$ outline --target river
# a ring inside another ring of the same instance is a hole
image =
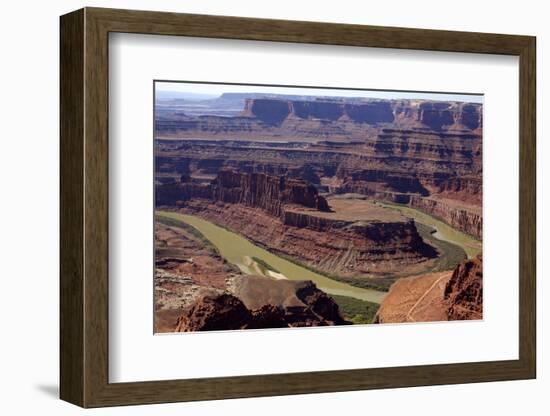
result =
[[[218,249],[222,256],[245,272],[250,266],[250,258],[258,258],[276,269],[287,278],[293,280],[311,280],[324,292],[334,295],[346,296],[376,303],[381,303],[387,292],[356,287],[345,283],[334,280],[305,268],[270,252],[254,244],[245,238],[228,230],[196,216],[172,212],[156,211],[156,215],[183,222],[195,228]]]
[[[157,215],[181,221],[193,227],[203,234],[218,250],[225,259],[238,267],[246,274],[258,274],[258,265],[250,259],[257,258],[271,266],[287,278],[293,280],[312,280],[318,288],[330,294],[351,297],[376,303],[380,303],[387,293],[371,289],[360,288],[328,278],[270,252],[256,245],[242,236],[196,216],[172,212],[156,211]],[[385,208],[398,210],[404,215],[435,229],[434,237],[454,244],[463,248],[469,258],[475,257],[481,250],[481,242],[451,227],[445,223],[431,216],[416,209],[402,205],[382,203],[377,201],[376,204]]]
[[[437,231],[432,235],[437,239],[449,242],[459,246],[465,251],[468,258],[474,258],[481,250],[482,246],[482,242],[460,231],[455,229],[442,221],[430,215],[408,206],[404,205],[384,203],[382,202],[376,201],[377,205],[390,209],[398,210],[404,215],[415,220],[417,222],[426,225],[435,229]]]

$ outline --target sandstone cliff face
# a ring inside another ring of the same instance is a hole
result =
[[[287,143],[265,144],[258,142],[246,143],[229,141],[220,146],[216,140],[205,143],[194,140],[167,141],[159,144],[156,159],[157,174],[202,175],[215,175],[223,170],[234,170],[245,173],[263,173],[304,179],[314,184],[321,184],[324,178],[332,180],[336,191],[348,192],[348,189],[363,189],[367,192],[381,191],[397,193],[425,195],[442,193],[459,199],[463,198],[477,204],[481,204],[481,151],[477,148],[480,143],[479,138],[464,140],[456,136],[443,139],[437,135],[414,132],[393,132],[384,132],[362,144],[334,144],[326,142],[314,144],[298,143],[292,145]]]
[[[372,124],[393,122],[394,118],[392,107],[388,101],[383,101],[352,104],[333,101],[323,101],[319,100],[309,101],[302,100],[298,101],[275,99],[248,99],[245,103],[245,108],[243,112],[243,116],[254,117],[268,124],[279,124],[288,117],[296,117],[300,119],[317,119],[335,121],[343,117],[358,123],[368,123]]]
[[[267,124],[278,124],[288,117],[291,112],[291,102],[283,100],[269,99],[249,99],[245,101],[244,116],[252,116]]]
[[[338,177],[342,178],[341,192],[349,192],[367,195],[376,193],[387,192],[398,194],[411,194],[428,195],[429,193],[422,184],[418,176],[405,172],[394,172],[386,170],[372,169],[351,169],[341,166],[337,173]]]
[[[477,104],[448,102],[412,102],[402,101],[394,107],[399,119],[406,119],[413,120],[420,123],[424,126],[436,131],[451,129],[455,129],[476,130],[481,128],[482,123],[481,106]]]
[[[212,199],[213,195],[211,187],[195,183],[177,182],[174,182],[166,184],[155,187],[155,206],[174,206],[179,205],[184,201],[196,198]]]
[[[250,285],[250,279],[254,280],[254,293],[258,293],[258,285],[262,287],[260,292],[263,299],[252,299],[253,309],[247,307],[246,302],[235,295],[227,293],[219,294],[208,294],[197,299],[195,303],[186,309],[177,321],[176,332],[206,331],[215,330],[276,328],[339,325],[351,324],[342,318],[338,306],[331,297],[321,291],[310,281],[277,281],[263,277],[253,277],[242,279],[246,285]],[[245,288],[239,291],[245,298],[250,297]]]
[[[459,320],[482,319],[483,311],[483,278],[482,255],[480,254],[476,258],[464,262],[456,268],[446,286],[444,296],[449,304],[447,312],[449,320]]]
[[[340,221],[322,221],[316,224],[315,219],[306,219],[309,226],[301,228],[302,223],[290,225],[258,208],[253,208],[238,204],[224,204],[195,200],[187,203],[181,210],[196,215],[228,228],[246,237],[260,246],[268,247],[270,251],[288,256],[324,272],[341,276],[384,275],[388,273],[408,273],[436,256],[436,251],[422,240],[413,222],[373,223],[370,233],[361,227],[355,228]],[[375,239],[380,235],[380,240]]]
[[[348,276],[385,273],[391,271],[402,271],[435,257],[437,252],[422,240],[413,221],[403,218],[398,221],[360,221],[322,214],[331,212],[325,197],[318,195],[316,188],[303,181],[263,174],[248,174],[223,171],[209,184],[182,183],[157,186],[156,198],[157,206],[176,206],[183,210],[229,228],[264,246],[304,262],[323,271]]]
[[[452,102],[426,102],[410,100],[365,100],[361,101],[317,100],[292,100],[280,98],[254,98],[245,100],[245,105],[241,115],[234,117],[211,116],[207,115],[195,117],[179,113],[156,119],[155,129],[158,134],[182,133],[186,131],[209,132],[214,134],[238,132],[259,132],[269,135],[284,133],[293,136],[293,130],[315,136],[321,131],[325,134],[356,136],[365,133],[364,126],[387,126],[392,125],[402,128],[437,131],[479,132],[482,125],[482,117],[481,106],[477,104]]]
[[[252,319],[252,314],[239,299],[229,294],[216,295],[206,296],[199,299],[191,306],[187,312],[178,319],[175,332],[189,332],[198,331],[221,330],[243,329]]]
[[[231,171],[221,171],[212,183],[212,195],[215,200],[230,203],[239,203],[250,206],[261,208],[278,217],[282,215],[284,204],[295,204],[326,212],[330,211],[327,201],[319,195],[315,187],[302,180],[290,179],[283,176],[273,176],[261,173],[248,174]]]
[[[476,212],[462,208],[451,207],[447,203],[433,199],[411,196],[409,203],[410,205],[442,219],[453,227],[473,236],[478,238],[482,238],[482,229],[483,223],[481,213]]]
[[[172,227],[155,221],[155,261],[154,300],[155,304],[154,325],[156,333],[169,332],[174,331],[176,319],[181,315],[181,308],[194,303],[200,291],[206,288],[211,291],[223,292],[230,286],[230,282],[240,275],[240,270],[226,261],[211,248],[205,245],[203,240],[184,229]]]
[[[480,208],[482,203],[482,105],[470,103],[406,100],[308,99],[304,97],[257,97],[244,100],[244,109],[240,115],[231,117],[211,116],[188,116],[177,112],[157,116],[155,133],[158,138],[156,142],[157,182],[167,181],[166,176],[214,177],[227,169],[246,174],[263,174],[271,176],[285,176],[285,187],[291,188],[290,179],[306,180],[322,192],[339,193],[358,193],[378,199],[407,204],[439,217],[454,227],[480,239],[482,232],[482,216]],[[221,186],[214,196],[214,185],[209,189],[200,189],[191,184],[181,194],[206,192],[201,197],[234,203],[236,199],[250,206],[261,206],[278,217],[284,217],[279,197],[262,196],[263,201],[259,201],[253,190],[256,182],[262,189],[264,177],[223,178],[228,181],[251,181],[247,186]],[[159,200],[174,206],[176,186],[171,191],[168,186],[159,193]],[[285,215],[289,224],[317,221],[290,213]],[[274,193],[278,184],[270,184]],[[323,210],[321,199],[317,208]],[[449,204],[443,200],[457,201]],[[241,193],[247,187],[252,190]]]
[[[331,121],[336,121],[342,119],[357,123],[375,124],[399,122],[438,131],[454,128],[458,129],[475,130],[481,127],[481,114],[480,105],[451,102],[422,102],[403,100],[379,100],[359,101],[351,103],[335,100],[289,100],[274,98],[254,98],[245,100],[245,107],[242,115],[246,117],[252,117],[271,125],[278,125],[291,116],[301,119],[317,119]]]
[[[155,194],[156,206],[171,205],[180,205],[194,198],[204,199],[234,204],[241,204],[262,209],[277,217],[284,217],[284,206],[289,205],[297,205],[323,212],[329,212],[330,208],[325,198],[319,195],[315,187],[302,180],[259,173],[241,173],[228,170],[224,170],[219,172],[215,179],[206,185],[187,181],[174,182],[157,185]]]

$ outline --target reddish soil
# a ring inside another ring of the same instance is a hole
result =
[[[465,260],[452,271],[447,271],[400,279],[392,285],[388,294],[380,306],[375,319],[375,323],[394,323],[440,321],[455,320],[482,320],[483,314],[482,254],[475,259]]]
[[[442,272],[400,279],[392,285],[388,294],[381,305],[377,315],[376,322],[381,323],[425,322],[429,321],[447,321],[446,306],[443,298],[446,285],[452,275],[451,271]]]

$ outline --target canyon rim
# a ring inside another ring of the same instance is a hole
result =
[[[479,95],[189,82],[155,80],[154,121],[155,258],[154,285],[154,332],[158,333],[467,320],[483,319],[482,178],[483,97]]]

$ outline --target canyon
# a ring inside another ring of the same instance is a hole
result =
[[[180,223],[167,222],[165,218],[158,218],[155,224],[155,333],[242,329],[275,328],[301,326],[347,325],[351,323],[343,318],[338,306],[331,297],[317,288],[313,282],[306,280],[301,281],[279,280],[267,277],[244,276],[239,269],[222,258],[210,244],[195,230]]]
[[[260,173],[239,173],[232,171],[220,171],[217,177],[207,184],[199,184],[191,182],[178,182],[158,187],[156,194],[156,206],[161,209],[175,207],[181,212],[193,214],[228,228],[267,248],[271,251],[291,258],[327,274],[352,277],[383,276],[389,273],[404,274],[423,271],[430,266],[437,253],[433,247],[425,243],[418,233],[413,221],[393,211],[378,207],[365,200],[334,198],[329,201],[317,193],[317,189],[305,181]]]
[[[226,93],[204,100],[157,100],[155,113],[154,166],[156,223],[155,332],[175,332],[337,325],[360,323],[387,323],[479,319],[482,315],[482,271],[481,242],[483,231],[482,200],[482,105],[474,102],[269,94],[251,93]],[[232,233],[247,240],[227,239],[250,251],[222,250],[223,241],[215,233]],[[289,276],[272,267],[266,259],[282,266]],[[357,291],[374,289],[374,295]],[[297,272],[283,260],[298,267]],[[250,253],[261,253],[261,259]]]
[[[247,173],[264,173],[306,180],[321,191],[334,194],[357,193],[375,199],[414,206],[477,238],[482,236],[482,165],[482,113],[480,104],[449,102],[430,102],[410,100],[377,100],[325,101],[321,99],[309,101],[274,98],[253,98],[244,100],[244,108],[237,116],[190,116],[181,111],[164,111],[155,121],[155,150],[156,182],[165,183],[187,177],[197,181],[214,179],[220,170],[229,169]]]

